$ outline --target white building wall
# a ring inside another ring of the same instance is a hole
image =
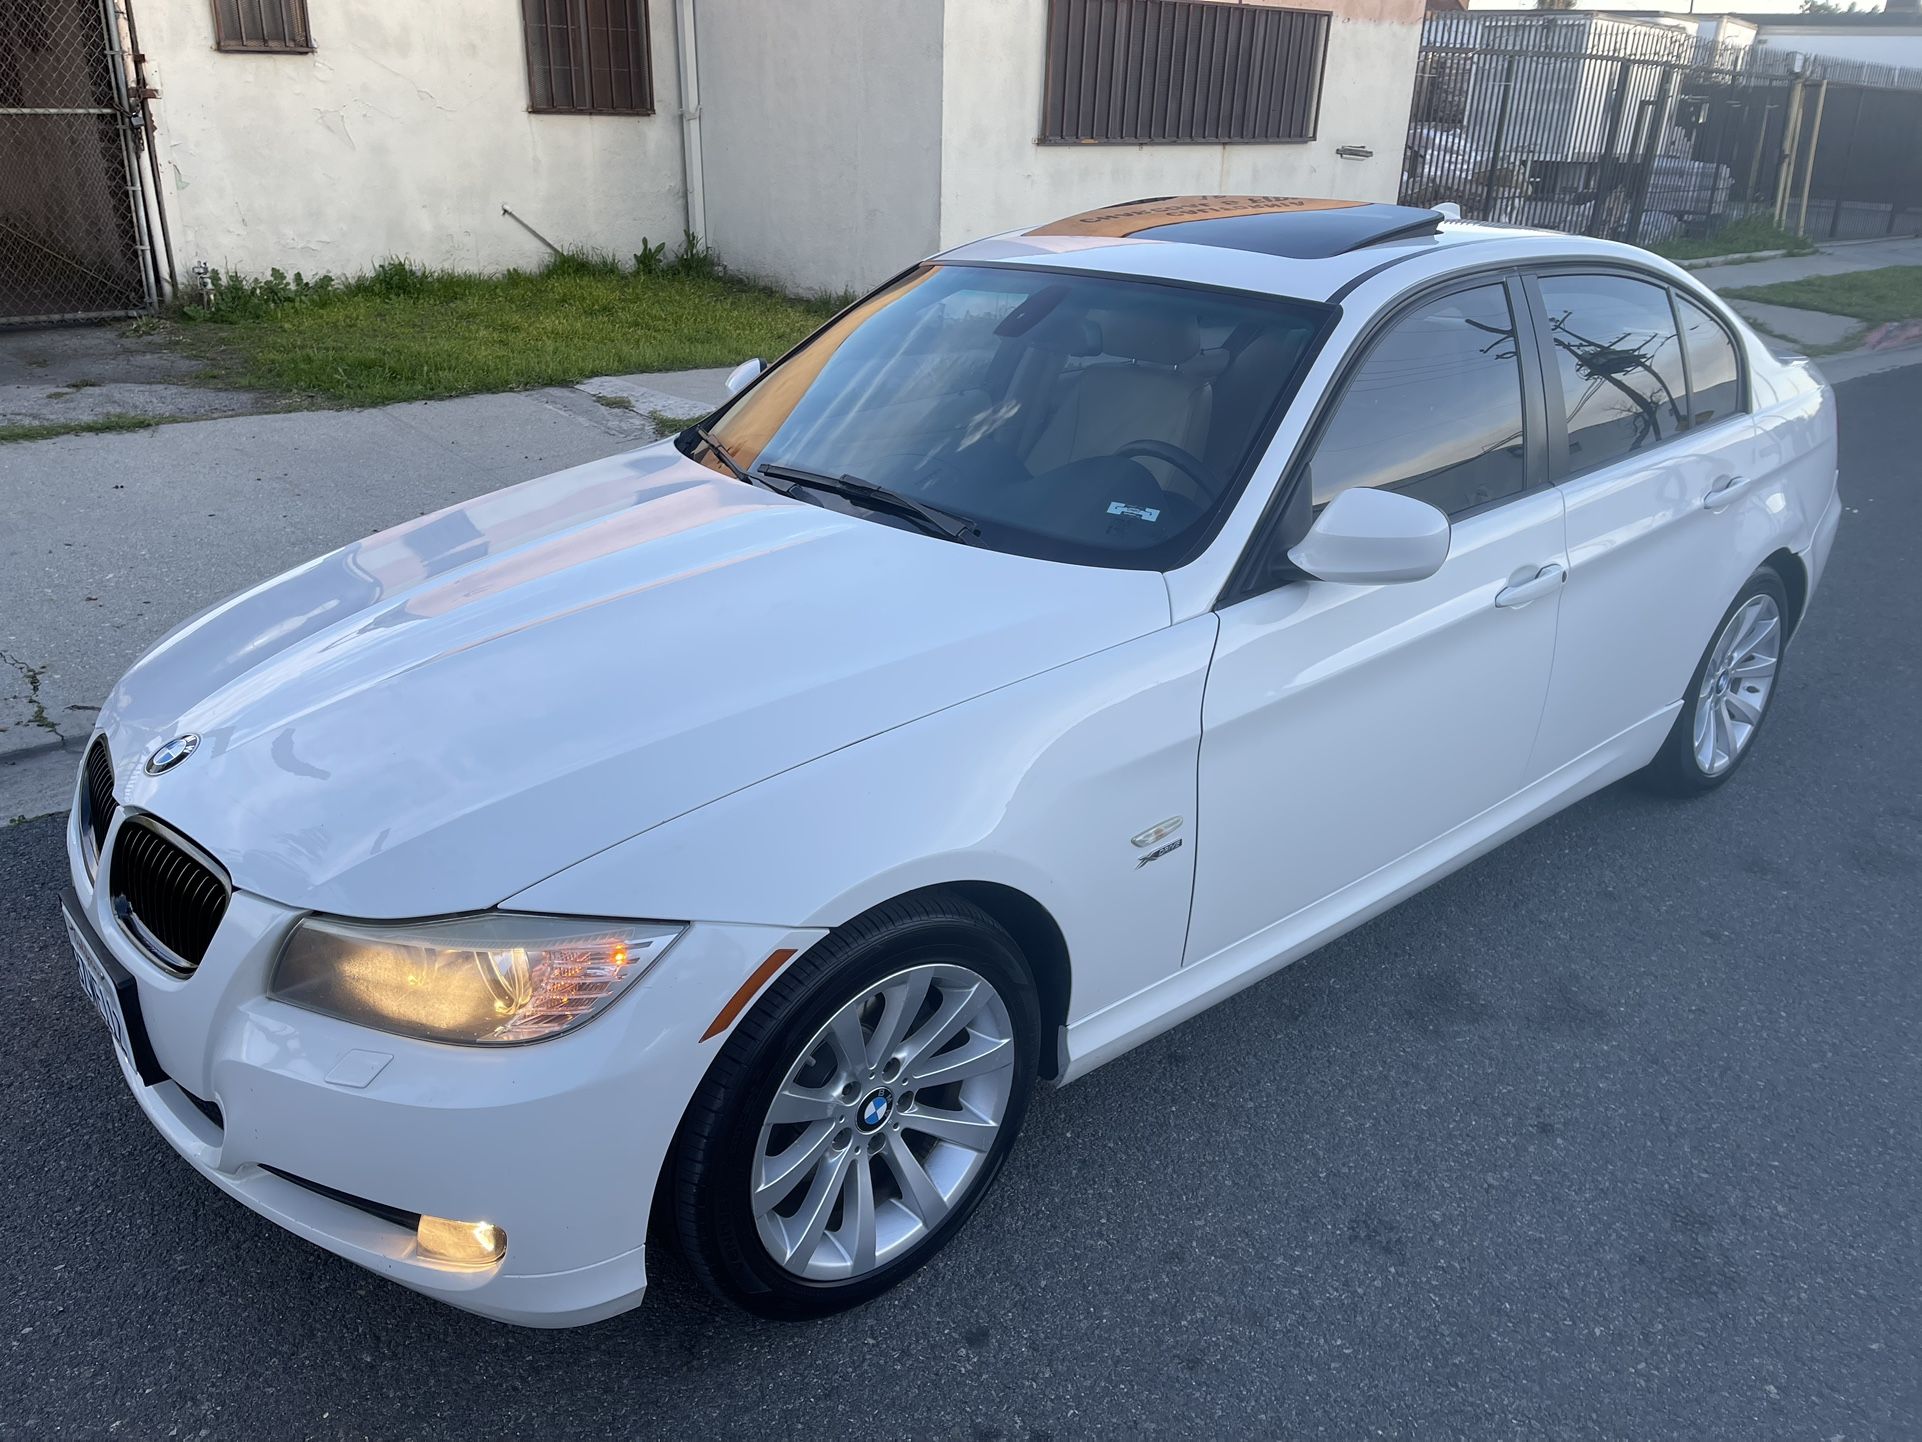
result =
[[[550,252],[501,212],[506,204],[558,245],[606,249],[627,260],[644,238],[678,240],[685,217],[672,4],[651,5],[655,116],[585,116],[530,113],[519,5],[512,0],[319,0],[310,6],[316,52],[302,56],[216,52],[210,8],[204,0],[146,0],[136,10],[150,80],[161,92],[154,108],[164,191],[181,277],[199,259],[223,270],[351,274],[397,255],[436,266],[486,270],[541,264]]]
[[[1039,145],[1046,48],[1046,0],[948,0],[944,76],[946,123],[941,141],[941,245],[1129,199],[1159,194],[1255,193],[1392,201],[1397,197],[1420,32],[1422,0],[1333,0],[1317,139],[1295,144]],[[1374,155],[1365,161],[1340,158],[1340,146],[1366,146]]]
[[[941,189],[943,0],[699,0],[698,32],[708,239],[722,260],[738,271],[805,293],[864,290],[937,248]],[[971,8],[981,0],[961,0],[947,9]]]

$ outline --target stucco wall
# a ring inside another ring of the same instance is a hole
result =
[[[476,269],[539,264],[549,252],[500,211],[508,204],[558,245],[602,247],[626,258],[644,238],[677,240],[685,217],[672,4],[652,5],[654,117],[530,115],[518,0],[321,0],[310,6],[317,52],[309,55],[231,54],[214,50],[211,8],[204,0],[136,0],[141,42],[161,97],[154,107],[166,200],[181,276],[198,259],[223,269],[349,274],[397,255],[436,265]]]
[[[951,0],[947,7],[944,88],[948,113],[942,148],[942,245],[1122,200],[1156,194],[1213,193],[1285,194],[1392,201],[1397,195],[1419,37],[1422,0],[1301,0],[1303,7],[1332,10],[1317,140],[1287,145],[1038,145],[1044,76],[1046,0]],[[1337,146],[1366,145],[1375,153],[1366,161],[1338,158]]]
[[[700,0],[698,37],[709,242],[727,264],[745,273],[802,291],[863,290],[936,248],[942,159],[941,0]]]

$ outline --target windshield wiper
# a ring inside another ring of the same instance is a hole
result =
[[[964,543],[970,535],[979,535],[979,526],[971,518],[912,498],[852,475],[834,476],[785,465],[762,465],[750,479],[759,480],[765,478],[835,494],[872,510],[888,512],[913,522],[929,534]]]
[[[729,452],[714,439],[703,424],[697,423],[687,428],[689,433],[707,448],[737,480],[751,485],[758,484],[756,478],[735,460]]]

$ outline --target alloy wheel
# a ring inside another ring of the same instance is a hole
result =
[[[959,964],[933,963],[908,968],[882,979],[842,1005],[811,1039],[784,1075],[762,1121],[750,1176],[750,1203],[758,1234],[770,1257],[785,1271],[811,1281],[847,1281],[896,1261],[927,1237],[980,1178],[1009,1109],[1015,1072],[1014,1031],[1007,1004],[988,980]]]
[[[1732,615],[1711,650],[1698,693],[1693,728],[1693,752],[1697,766],[1705,776],[1719,776],[1735,764],[1752,739],[1771,697],[1781,657],[1782,623],[1781,609],[1771,594],[1755,594]]]

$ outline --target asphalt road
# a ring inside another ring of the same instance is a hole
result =
[[[1035,1106],[1008,1170],[967,1233],[910,1286],[856,1313],[801,1329],[758,1323],[709,1301],[668,1261],[641,1310],[585,1331],[532,1334],[473,1319],[393,1287],[280,1232],[198,1181],[145,1124],[109,1060],[107,1039],[76,990],[54,903],[61,868],[56,820],[0,828],[0,999],[7,1090],[0,1116],[1,1431],[10,1436],[924,1436],[1915,1437],[1922,1429],[1922,704],[1922,371],[1911,367],[1843,386],[1845,520],[1828,582],[1792,652],[1771,725],[1742,777],[1709,800],[1669,804],[1619,786],[1580,805],[1283,974]]]

